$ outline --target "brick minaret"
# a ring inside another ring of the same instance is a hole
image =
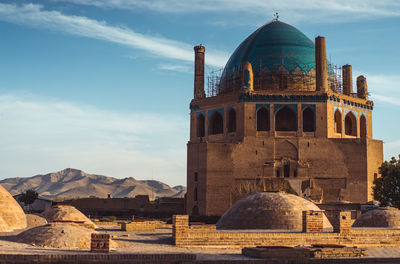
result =
[[[315,40],[315,54],[316,76],[316,90],[325,92],[328,91],[327,67],[326,48],[326,44],[325,37],[318,36]]]
[[[352,66],[350,65],[345,65],[342,67],[342,71],[343,89],[343,94],[347,95],[351,95],[353,93],[352,80]]]
[[[367,81],[365,77],[361,75],[357,77],[357,96],[358,98],[367,99],[368,97],[368,92]]]
[[[204,83],[204,63],[205,51],[205,47],[201,45],[194,47],[195,55],[195,61],[194,92],[194,98],[196,99],[200,99],[205,98]]]

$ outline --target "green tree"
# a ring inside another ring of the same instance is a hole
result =
[[[38,194],[35,190],[31,189],[28,189],[28,190],[22,193],[18,200],[28,206],[28,211],[30,211],[30,205],[38,198]]]
[[[392,206],[400,209],[400,154],[398,160],[394,157],[389,161],[383,162],[379,170],[381,177],[374,180],[373,193],[374,199],[380,202],[382,206]]]

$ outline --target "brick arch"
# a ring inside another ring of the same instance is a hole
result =
[[[223,132],[223,118],[221,114],[217,111],[216,111],[210,116],[209,123],[209,130],[208,128],[209,135],[218,134],[222,134]]]
[[[203,114],[199,114],[197,117],[196,126],[197,124],[197,137],[204,137],[205,135],[205,118]]]
[[[334,114],[334,129],[335,133],[342,133],[342,115],[341,113],[337,108]]]
[[[276,112],[275,117],[275,130],[278,131],[297,131],[297,116],[296,112],[289,107],[288,106],[284,106]]]
[[[367,126],[366,119],[364,115],[361,115],[360,120],[360,137],[362,138],[366,138],[367,136]]]
[[[270,117],[268,109],[266,107],[262,107],[257,110],[256,118],[257,126],[257,131],[269,131],[270,129]]]
[[[357,121],[355,115],[351,112],[350,112],[346,114],[345,119],[345,134],[348,135],[353,136],[357,136]]]
[[[228,115],[228,123],[227,128],[228,132],[236,132],[236,112],[233,108],[229,110]]]
[[[285,141],[280,141],[276,142],[275,153],[275,158],[280,159],[298,160],[298,150],[297,146],[288,140],[283,140]]]
[[[302,112],[302,121],[303,131],[306,132],[314,132],[315,130],[315,114],[314,110],[310,107],[306,107]]]

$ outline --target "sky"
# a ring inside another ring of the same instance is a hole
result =
[[[329,1],[309,0],[202,0],[17,0],[0,0],[0,143],[0,179],[12,177],[25,177],[57,171],[67,168],[81,169],[89,173],[100,174],[119,178],[128,177],[159,180],[171,185],[186,185],[186,145],[189,138],[189,104],[193,94],[193,46],[201,44],[206,47],[206,73],[222,68],[236,47],[257,28],[271,21],[274,13],[278,12],[280,20],[296,27],[313,40],[318,35],[326,37],[328,57],[337,65],[352,64],[354,80],[360,74],[366,76],[371,97],[375,104],[373,112],[373,137],[384,141],[384,159],[400,154],[400,64],[400,0],[333,0]]]

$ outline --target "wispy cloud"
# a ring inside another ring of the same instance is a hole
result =
[[[175,71],[184,73],[193,74],[193,70],[192,67],[186,65],[170,64],[159,64],[158,67],[160,69],[170,71]]]
[[[300,1],[296,0],[274,1],[276,0],[205,0],[201,1],[193,0],[154,0],[150,1],[134,0],[52,0],[57,1],[68,2],[85,5],[91,5],[106,8],[131,9],[143,8],[159,12],[178,13],[211,12],[240,12],[241,15],[260,15],[271,14],[275,12],[281,12],[285,19],[290,21],[327,22],[337,22],[359,20],[367,20],[385,17],[396,17],[400,16],[400,3],[396,0],[383,0],[379,1],[373,0],[333,0],[329,1],[311,0]]]
[[[31,176],[37,173],[44,173],[60,170],[67,167],[82,169],[94,173],[100,173],[112,176],[123,177],[131,176],[141,179],[148,179],[152,177],[152,169],[156,179],[175,185],[185,183],[186,165],[186,150],[187,134],[189,121],[179,116],[165,114],[139,113],[123,113],[101,110],[96,108],[59,101],[49,98],[41,98],[18,95],[0,94],[0,137],[7,140],[0,141],[0,159],[2,163],[0,170],[0,178],[22,176]]]
[[[194,57],[192,45],[164,38],[150,36],[135,32],[128,28],[108,25],[105,21],[100,21],[81,16],[66,15],[58,11],[52,11],[44,10],[42,6],[33,4],[18,5],[12,4],[4,4],[0,3],[0,20],[23,25],[49,29],[75,35],[103,40],[146,51],[161,57],[171,59],[192,62]],[[212,50],[205,62],[209,65],[220,67],[224,65],[227,59],[227,55],[222,52]]]
[[[382,75],[364,74],[367,78],[368,89],[371,94],[371,99],[383,103],[388,103],[396,107],[400,106],[400,97],[398,97],[400,93],[398,92],[400,80],[400,75]],[[357,71],[355,76],[359,75]]]

